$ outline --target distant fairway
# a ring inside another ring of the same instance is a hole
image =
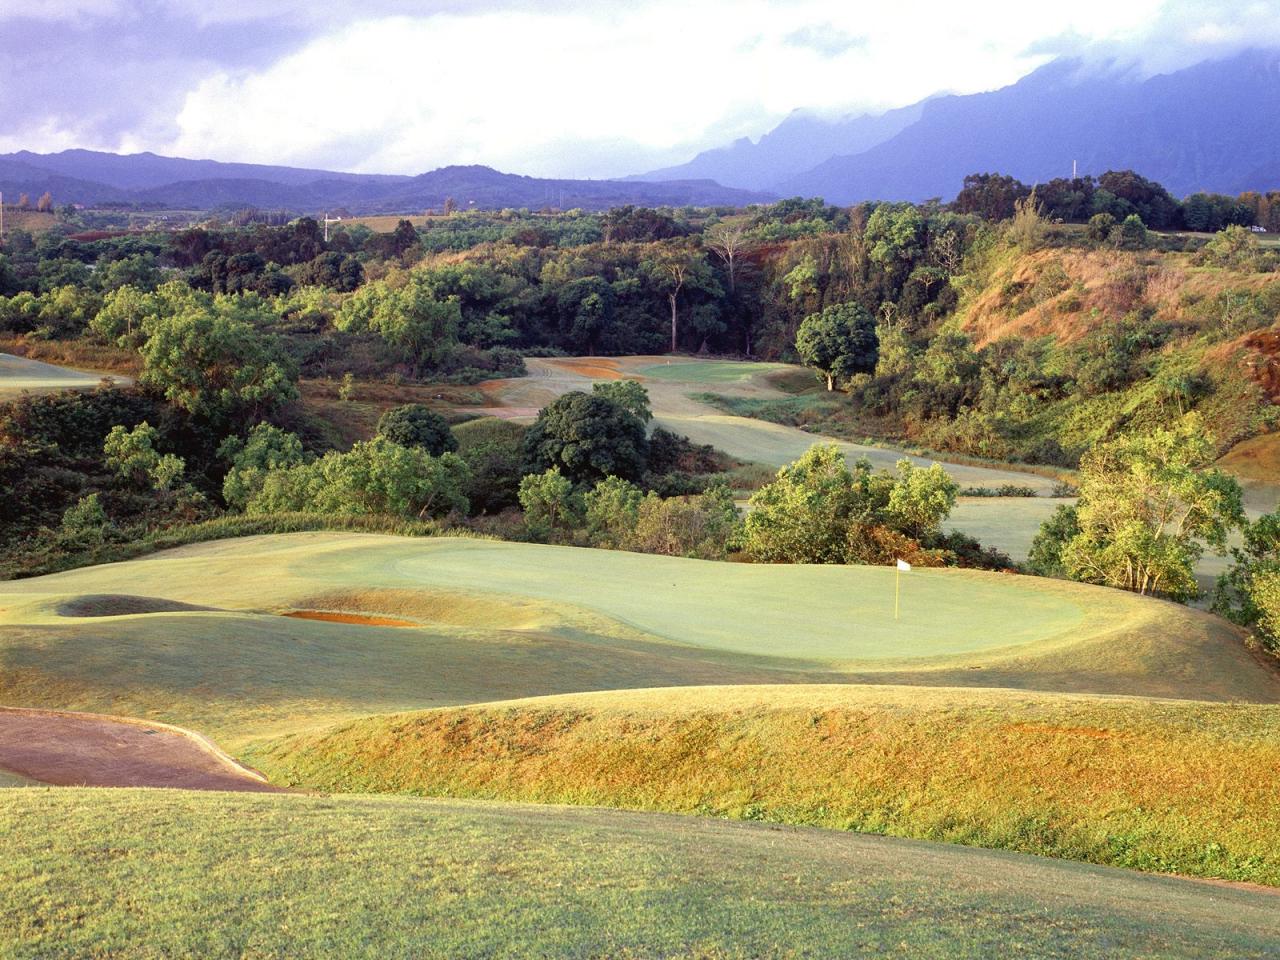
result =
[[[0,352],[0,400],[24,391],[37,392],[46,392],[69,389],[89,389],[97,386],[106,374],[87,372],[53,365]],[[117,382],[127,382],[128,378],[112,374],[112,378]]]
[[[1280,939],[1280,902],[1271,894],[1010,854],[806,829],[610,811],[378,798],[196,794],[165,791],[14,790],[0,802],[0,953],[13,958],[299,957],[398,958],[560,957],[567,958],[828,958],[853,956],[1099,958],[1129,957],[1222,960],[1265,957]]]
[[[759,376],[796,369],[791,364],[727,361],[699,361],[675,360],[668,363],[637,367],[633,372],[641,378],[692,384],[716,384],[748,382]]]
[[[924,467],[934,459],[910,456],[899,451],[816,436],[796,428],[724,413],[691,397],[710,388],[727,395],[767,399],[787,396],[771,381],[771,375],[801,369],[794,365],[654,356],[600,358],[528,358],[529,377],[484,383],[483,390],[496,404],[486,412],[500,412],[503,407],[517,412],[525,419],[531,419],[540,407],[569,390],[588,390],[593,382],[629,377],[641,380],[649,391],[655,424],[687,436],[695,442],[711,445],[737,459],[777,468],[798,458],[817,442],[835,443],[851,459],[866,457],[879,469],[891,469],[903,456]],[[962,486],[993,487],[1009,484],[1028,486],[1047,495],[1054,481],[1034,474],[992,467],[947,463],[948,469]]]

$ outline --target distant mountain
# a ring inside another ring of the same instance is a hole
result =
[[[1071,174],[1074,160],[1082,174],[1129,168],[1158,181],[1179,197],[1201,190],[1234,194],[1247,190],[1280,189],[1280,52],[1250,51],[1227,59],[1209,61],[1166,75],[1144,78],[1134,72],[1060,59],[1008,87],[984,94],[941,96],[881,117],[859,117],[818,127],[789,118],[754,145],[744,141],[701,154],[689,164],[656,173],[698,170],[727,185],[765,190],[783,196],[819,196],[839,205],[871,199],[914,200],[955,197],[968,173],[1002,171],[1031,184]],[[773,175],[800,156],[810,149],[808,169],[778,176]],[[842,137],[867,140],[851,149],[826,149]]]
[[[746,189],[766,190],[812,168],[816,158],[860,153],[889,139],[919,119],[925,106],[924,102],[878,115],[858,115],[830,121],[803,111],[795,111],[779,125],[756,142],[744,137],[727,147],[702,152],[687,164],[655,170],[632,178],[646,181],[703,178]]]
[[[0,156],[0,190],[11,197],[26,192],[33,199],[48,190],[57,203],[108,204],[128,203],[187,210],[207,210],[222,207],[247,206],[315,213],[343,206],[354,213],[406,213],[441,207],[449,196],[461,205],[486,209],[554,206],[597,210],[627,204],[652,206],[709,205],[741,206],[773,199],[772,195],[722,186],[709,180],[688,178],[660,182],[541,179],[501,173],[485,166],[450,166],[417,176],[366,175],[285,167],[163,157],[148,153],[125,155],[73,150],[55,154],[16,153]]]

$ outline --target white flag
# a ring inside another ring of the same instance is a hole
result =
[[[899,559],[897,561],[897,569],[900,571],[908,572],[912,570],[911,564],[903,560]]]

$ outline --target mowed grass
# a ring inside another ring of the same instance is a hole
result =
[[[639,367],[633,372],[647,379],[666,380],[690,384],[718,384],[747,382],[763,376],[785,374],[795,369],[791,364],[741,361],[672,360],[671,362]]]
[[[379,798],[204,794],[165,791],[11,790],[0,797],[0,833],[7,839],[0,863],[0,951],[6,958],[331,957],[408,958],[550,957],[813,958],[896,955],[945,958],[1034,957],[1246,958],[1268,956],[1280,938],[1280,911],[1273,895],[1007,854],[793,828],[602,811]]]
[[[1280,706],[1224,704],[974,690],[831,685],[692,688],[574,695],[360,720],[330,731],[289,737],[251,749],[247,759],[278,783],[338,792],[377,792],[607,806],[804,824],[1011,850],[1139,869],[1280,885]]]
[[[893,571],[878,568],[763,566],[702,562],[626,553],[448,538],[409,538],[348,533],[299,533],[200,543],[136,560],[0,584],[0,704],[129,715],[194,727],[232,751],[254,739],[371,714],[580,691],[716,684],[844,682],[1006,687],[1266,702],[1280,701],[1280,680],[1250,656],[1236,631],[1208,615],[1095,587],[964,571],[923,571],[903,576],[901,621],[892,620]],[[283,617],[298,610],[382,616],[419,625],[395,629]]]

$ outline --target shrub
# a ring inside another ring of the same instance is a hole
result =
[[[458,442],[444,418],[423,404],[408,404],[387,410],[380,418],[377,425],[377,434],[401,446],[422,448],[433,456],[458,450]]]

